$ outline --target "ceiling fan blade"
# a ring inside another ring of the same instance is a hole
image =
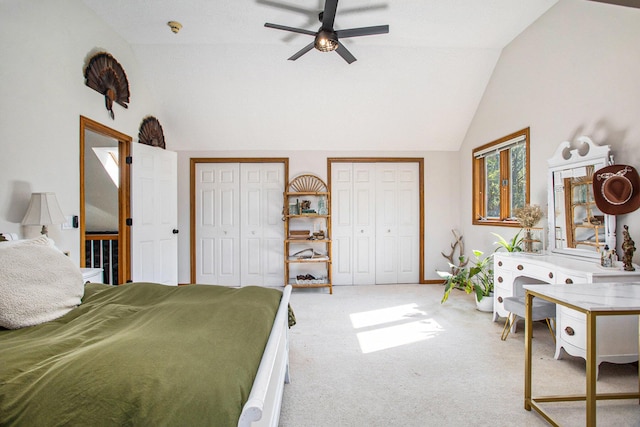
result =
[[[256,3],[274,7],[286,10],[293,12],[304,14],[314,18],[317,23],[317,18],[318,12],[314,8],[313,10],[299,7],[292,5],[286,4],[268,0],[256,0]]]
[[[349,64],[357,60],[343,44],[339,43],[338,48],[337,46],[336,52]]]
[[[352,13],[366,12],[370,11],[386,9],[388,8],[388,4],[380,4],[376,5],[364,6],[357,7],[345,8],[341,8],[341,12],[340,10],[341,15]]]
[[[323,13],[322,24],[322,28],[327,29],[333,29],[334,22],[337,9],[338,0],[326,0],[324,9]]]
[[[277,24],[265,23],[264,26],[268,28],[272,28],[287,31],[303,34],[310,35],[315,37],[317,33],[316,32],[304,29],[297,28],[285,26]]]
[[[314,48],[314,42],[312,42],[306,46],[296,53],[289,58],[287,59],[293,61],[295,61],[296,60],[309,51]]]
[[[640,8],[640,1],[636,0],[590,0],[593,1],[610,4],[615,5],[630,7],[636,8]]]
[[[376,26],[356,28],[350,29],[340,30],[336,31],[338,38],[344,38],[370,35],[381,34],[389,33],[389,25],[379,25],[381,26]]]

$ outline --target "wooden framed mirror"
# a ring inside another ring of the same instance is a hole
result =
[[[80,115],[80,211],[79,220],[80,242],[80,267],[103,267],[103,283],[120,284],[129,281],[131,277],[130,246],[130,227],[126,224],[130,214],[130,169],[126,159],[130,156],[131,137]]]
[[[602,146],[595,144],[587,135],[577,138],[578,146],[572,149],[569,141],[562,142],[553,156],[548,161],[548,234],[549,250],[553,252],[590,258],[598,258],[606,245],[613,250],[616,246],[616,219],[614,215],[603,214],[597,207],[594,200],[592,183],[595,171],[613,163],[613,157],[610,152],[610,145]]]

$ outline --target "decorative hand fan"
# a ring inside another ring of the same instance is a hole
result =
[[[109,54],[105,52],[101,52],[94,55],[90,60],[84,72],[85,80],[85,84],[105,96],[105,105],[110,114],[111,118],[114,119],[113,102],[117,103],[127,109],[130,95],[128,80],[126,75],[121,65]]]
[[[155,117],[151,116],[147,116],[142,122],[139,131],[138,137],[140,143],[152,146],[156,146],[165,149],[165,141],[162,127],[159,122]]]

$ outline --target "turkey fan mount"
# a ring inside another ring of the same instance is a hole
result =
[[[154,116],[149,116],[144,118],[141,124],[138,135],[139,143],[159,147],[165,150],[165,141],[162,127],[159,122]]]
[[[114,119],[113,104],[114,102],[127,109],[130,95],[128,80],[124,70],[115,58],[106,52],[102,52],[94,55],[90,60],[84,71],[85,80],[85,84],[105,96],[105,105],[112,119]]]

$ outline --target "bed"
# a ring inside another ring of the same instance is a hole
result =
[[[17,327],[6,313],[15,308],[7,305],[18,291],[9,288],[17,283],[35,294],[59,288],[57,281],[62,280],[59,265],[23,272],[7,261],[19,251],[28,253],[25,259],[43,265],[43,254],[50,256],[55,249],[32,246],[26,250],[18,245],[6,249],[0,244],[0,389],[0,425],[154,425],[277,426],[284,384],[289,381],[288,364],[288,329],[295,321],[289,305],[291,286],[283,290],[253,286],[239,288],[205,285],[192,285],[173,287],[150,283],[134,283],[117,286],[90,283],[84,284],[80,275],[80,292],[77,288],[75,272],[65,275],[73,277],[75,295],[82,292],[77,305],[67,294],[61,300],[71,308],[60,317],[60,307],[55,307],[55,318],[22,327]],[[72,264],[68,257],[55,255],[58,264]],[[47,294],[49,301],[57,299]]]

